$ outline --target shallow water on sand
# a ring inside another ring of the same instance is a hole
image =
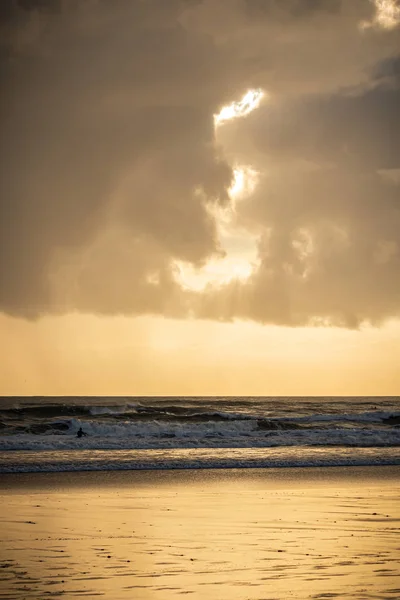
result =
[[[0,486],[0,521],[3,542],[0,554],[0,599],[98,597],[143,600],[170,600],[182,597],[245,600],[348,598],[400,598],[399,570],[400,468],[335,469],[327,470],[313,469],[147,472],[52,474],[3,476]]]

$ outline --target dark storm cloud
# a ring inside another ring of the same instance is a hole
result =
[[[400,87],[400,56],[395,56],[383,61],[378,65],[373,74],[375,80],[381,84],[392,85],[395,87]]]
[[[352,326],[363,319],[379,320],[398,313],[398,197],[399,187],[381,171],[394,171],[398,166],[398,31],[360,31],[359,23],[373,20],[374,4],[360,0],[349,3],[337,0],[135,0],[55,2],[16,0],[1,4],[1,137],[0,306],[7,313],[31,317],[50,312],[77,310],[109,314],[150,312],[177,316],[192,313],[219,319],[246,317],[268,322],[300,324],[317,317]],[[241,206],[237,219],[259,237],[261,267],[246,284],[237,283],[199,295],[184,293],[174,279],[174,259],[200,265],[221,253],[215,222],[206,206],[227,203],[233,163],[245,154],[246,161],[267,172],[254,196]],[[272,100],[244,121],[227,126],[224,150],[216,142],[212,115],[251,86],[264,87]]]
[[[189,37],[178,23],[180,3],[119,2],[114,4],[81,3],[59,15],[35,12],[35,22],[30,13],[13,34],[14,55],[7,64],[8,80],[4,82],[2,104],[2,232],[1,305],[9,312],[27,314],[52,310],[52,279],[48,276],[55,255],[65,255],[68,247],[74,253],[97,238],[108,222],[118,218],[130,231],[129,242],[133,256],[141,247],[140,261],[134,258],[120,277],[129,280],[132,289],[138,286],[152,251],[197,262],[217,251],[214,222],[208,217],[202,198],[193,191],[200,187],[211,201],[224,202],[232,173],[214,145],[211,107],[207,107],[212,92],[205,89],[199,103],[193,89],[193,78],[206,87],[216,76],[212,45]],[[135,309],[135,297],[128,299],[124,309]],[[124,198],[117,198],[121,185],[125,187]],[[109,280],[107,269],[102,275],[102,282]],[[114,252],[116,269],[119,265],[118,253]],[[93,297],[93,310],[98,301]]]
[[[342,94],[325,96],[316,95],[286,102],[282,100],[279,105],[266,107],[264,118],[252,121],[251,127],[247,127],[246,135],[251,137],[258,150],[271,161],[289,160],[294,158],[316,162],[344,163],[346,168],[373,169],[387,169],[399,167],[400,145],[400,121],[399,117],[400,95],[400,78],[390,75],[390,85],[386,84],[387,78],[385,74],[383,84],[361,93],[351,90]],[[382,73],[390,73],[386,65],[382,65]],[[237,131],[236,135],[240,139],[241,133]]]
[[[248,14],[257,18],[275,16],[278,14],[283,18],[306,18],[317,11],[332,12],[339,12],[343,0],[266,0],[246,0],[245,3],[246,10]]]

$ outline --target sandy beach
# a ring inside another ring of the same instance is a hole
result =
[[[2,475],[0,486],[0,515],[2,543],[0,553],[0,599],[105,597],[111,599],[160,600],[185,597],[221,600],[275,600],[315,598],[364,599],[400,598],[400,535],[400,467],[369,467],[361,468],[116,472]]]

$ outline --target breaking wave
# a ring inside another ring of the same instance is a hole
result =
[[[244,466],[254,453],[267,452],[270,461],[273,452],[288,452],[291,457],[298,456],[301,449],[319,457],[324,448],[332,461],[347,448],[346,461],[371,460],[373,450],[374,462],[393,460],[399,454],[400,440],[400,407],[398,399],[290,399],[206,398],[202,399],[152,398],[147,399],[129,398],[122,399],[82,398],[35,402],[23,401],[0,405],[0,471],[10,468],[11,461],[23,468],[23,461],[17,458],[32,452],[38,465],[49,451],[56,456],[67,452],[69,457],[83,456],[88,452],[149,452],[148,457],[158,452],[208,452],[207,465],[222,464],[211,460],[211,453],[220,460],[219,452],[241,452],[240,466]],[[258,455],[254,465],[265,464],[265,458]],[[81,427],[85,436],[77,439],[77,432]]]

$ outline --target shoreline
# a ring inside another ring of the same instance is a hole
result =
[[[147,471],[201,470],[270,469],[330,468],[335,467],[352,468],[369,467],[391,467],[400,466],[400,446],[364,447],[343,447],[279,446],[275,447],[186,448],[93,450],[78,448],[61,451],[57,450],[45,450],[37,451],[20,450],[0,452],[0,471],[1,475],[21,473],[61,473],[74,472]]]
[[[178,483],[187,480],[212,480],[218,478],[222,480],[271,479],[272,481],[290,484],[298,482],[318,482],[322,479],[331,480],[363,479],[366,477],[379,480],[400,480],[400,465],[360,465],[340,466],[334,465],[316,466],[245,467],[178,468],[120,469],[47,471],[41,472],[32,471],[28,472],[2,473],[0,479],[0,492],[7,489],[9,483],[14,483],[18,487],[32,484],[33,480],[41,484],[51,485],[52,481],[61,478],[69,485],[77,483],[81,480],[86,485],[99,485],[104,486],[117,484],[124,484],[124,481],[134,481],[139,484],[143,481],[144,485],[151,481],[156,481],[161,484],[164,479]]]

